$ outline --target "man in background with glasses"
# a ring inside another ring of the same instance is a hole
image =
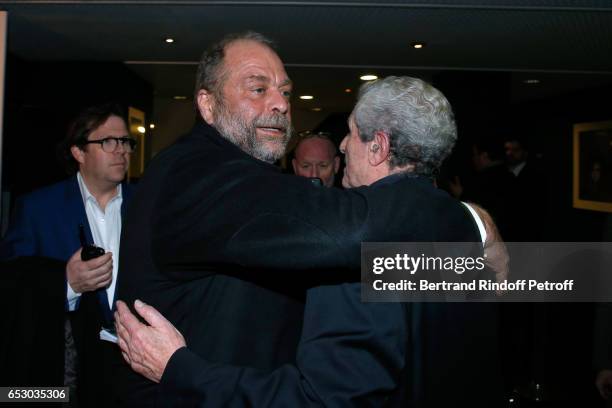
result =
[[[6,259],[24,256],[40,256],[66,261],[66,294],[65,351],[64,382],[70,389],[71,406],[109,406],[112,395],[109,383],[114,344],[102,340],[112,340],[114,336],[112,311],[118,268],[119,244],[121,232],[122,210],[131,193],[130,187],[123,183],[136,142],[129,134],[121,109],[112,103],[84,109],[72,123],[58,150],[71,177],[58,183],[33,192],[17,200],[10,226],[0,248],[0,258]],[[100,248],[96,254],[85,255],[93,250],[93,246]]]

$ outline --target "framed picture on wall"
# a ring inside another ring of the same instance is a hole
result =
[[[573,207],[578,208],[599,211],[612,212],[612,121],[575,124],[573,131]]]

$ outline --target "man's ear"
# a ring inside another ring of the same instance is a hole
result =
[[[372,141],[368,142],[368,160],[371,166],[377,166],[382,163],[387,161],[390,154],[390,143],[389,138],[387,133],[382,131],[377,131],[374,133],[374,137]]]
[[[213,114],[215,100],[214,95],[206,89],[202,89],[198,91],[197,98],[197,103],[199,111],[203,119],[210,125],[214,125]]]
[[[70,149],[72,155],[77,162],[81,164],[84,162],[84,151],[76,145],[72,145]]]
[[[340,166],[340,157],[336,155],[334,158],[334,174],[337,174],[339,170]]]

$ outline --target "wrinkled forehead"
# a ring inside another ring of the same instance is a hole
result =
[[[266,45],[253,40],[237,40],[227,45],[225,52],[223,68],[223,74],[228,75],[236,74],[242,76],[247,75],[251,76],[266,77],[270,80],[280,84],[286,84],[291,82],[286,72],[283,64],[280,58],[273,49]]]
[[[312,137],[301,142],[297,147],[295,155],[300,159],[332,160],[335,156],[336,148],[332,141],[327,139],[316,137]]]

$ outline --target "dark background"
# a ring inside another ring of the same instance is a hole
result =
[[[410,75],[428,79],[446,95],[455,109],[460,139],[446,169],[467,179],[473,176],[470,163],[472,141],[484,135],[518,134],[529,142],[531,156],[543,168],[539,197],[526,197],[538,211],[532,228],[541,230],[543,241],[612,241],[612,217],[607,213],[572,208],[572,146],[573,124],[612,120],[612,3],[595,0],[570,1],[560,0],[386,1],[384,6],[359,0],[343,5],[339,2],[297,2],[288,6],[276,1],[259,2],[259,7],[241,4],[213,5],[167,1],[162,6],[145,1],[110,4],[95,1],[70,3],[23,1],[0,2],[0,6],[9,12],[9,23],[2,162],[2,189],[11,198],[66,177],[55,155],[55,145],[64,136],[70,119],[83,107],[112,100],[144,110],[148,123],[156,122],[156,131],[148,133],[147,160],[190,126],[193,116],[191,95],[196,61],[205,46],[225,33],[254,29],[268,34],[279,43],[279,51],[296,86],[295,95],[315,94],[314,102],[292,100],[296,130],[332,130],[338,144],[346,131],[346,121],[363,73]],[[507,328],[505,335],[523,331],[529,343],[509,350],[504,359],[524,360],[523,378],[540,382],[548,394],[541,406],[591,407],[603,404],[595,391],[591,358],[593,335],[593,304],[526,305],[517,325]],[[409,47],[412,41],[425,41],[426,48],[418,52]],[[163,42],[167,35],[177,39],[172,47]],[[542,80],[540,84],[524,84],[530,77]]]

